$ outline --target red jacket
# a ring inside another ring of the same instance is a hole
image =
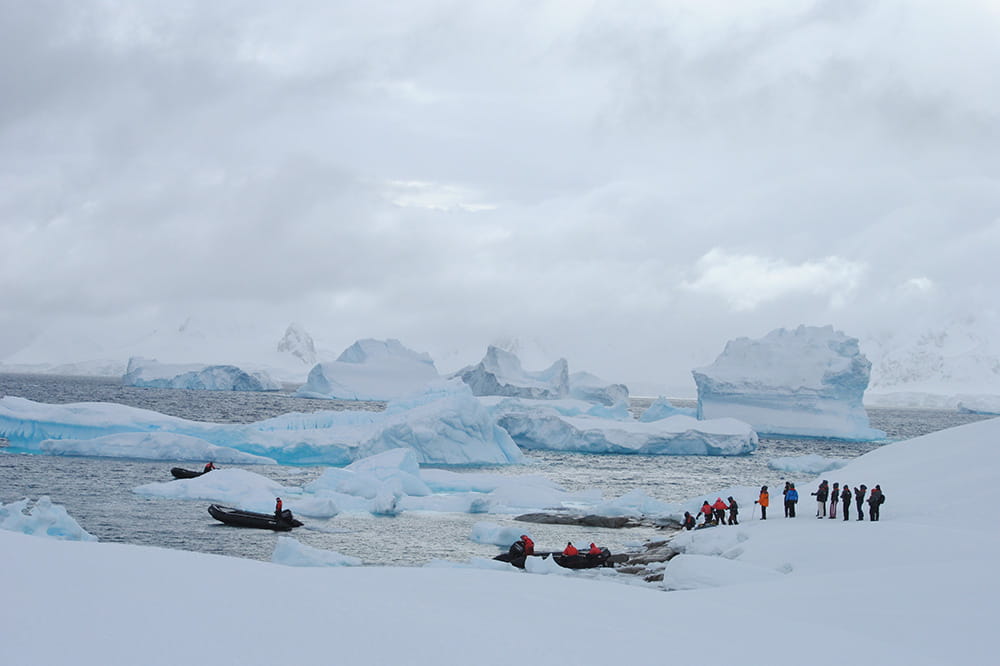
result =
[[[579,554],[578,549],[571,543],[569,543],[562,553],[565,555],[570,556]]]
[[[701,508],[701,512],[707,515],[711,516],[712,514],[712,507],[706,501]]]
[[[282,502],[279,497],[279,499],[276,499],[276,504],[275,511],[279,514],[282,510]]]
[[[524,542],[525,550],[525,555],[532,555],[534,551],[534,544],[533,540],[526,536],[522,536],[522,541]]]
[[[596,555],[601,554],[602,550],[594,544],[592,542],[589,549],[589,553],[592,554]]]
[[[722,498],[717,498],[717,500],[712,507],[717,510],[727,510],[728,506],[725,502],[720,499]]]

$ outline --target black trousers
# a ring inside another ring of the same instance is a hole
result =
[[[879,521],[879,512],[880,506],[877,502],[870,505],[869,515],[871,521]]]
[[[864,513],[863,506],[863,500],[856,500],[856,504],[858,516],[858,520],[863,520]]]
[[[795,517],[795,507],[796,501],[790,501],[786,500],[785,505],[786,513],[786,517]]]
[[[766,519],[767,507],[765,506],[761,506],[762,519]]]

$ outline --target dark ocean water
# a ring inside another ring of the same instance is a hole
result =
[[[169,481],[171,462],[8,454],[0,454],[0,503],[47,495],[102,541],[131,543],[269,560],[277,537],[270,532],[225,527],[207,515],[207,502],[142,497],[132,491],[142,484]],[[766,465],[771,458],[812,454],[833,458],[854,458],[882,444],[787,438],[762,440],[756,453],[739,457],[598,455],[528,451],[526,464],[488,469],[499,474],[542,474],[569,490],[599,488],[608,499],[638,488],[657,500],[672,501],[717,494],[716,490],[737,485],[780,487],[781,481],[807,482],[812,476],[770,470]],[[474,524],[480,521],[520,526],[531,532],[541,548],[554,548],[570,541],[588,543],[592,540],[618,550],[662,535],[654,527],[618,530],[516,523],[512,516],[421,513],[413,512],[394,517],[343,514],[328,520],[311,520],[293,535],[303,543],[356,556],[371,564],[420,564],[436,558],[464,561],[473,556],[493,557],[500,549],[468,540]],[[20,375],[0,375],[0,393],[51,403],[84,402],[115,402],[195,420],[232,423],[257,421],[284,413],[339,409],[383,409],[384,404],[299,399],[288,393],[221,392],[123,387],[117,379]],[[885,431],[892,442],[987,418],[955,411],[868,409],[872,426]],[[254,466],[250,469],[286,485],[299,486],[321,475],[320,467]],[[639,413],[652,401],[635,399],[632,410]],[[856,484],[875,480],[838,479],[834,471],[829,479]]]

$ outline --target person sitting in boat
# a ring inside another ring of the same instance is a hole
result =
[[[509,553],[512,558],[518,558],[534,554],[534,543],[532,539],[526,535],[522,534],[518,540],[513,543],[509,550]]]
[[[209,461],[204,467],[204,468],[203,472],[206,473],[216,469],[218,469],[214,464],[214,462]]]
[[[275,513],[275,520],[282,520],[282,509],[283,505],[280,497],[276,497]]]
[[[573,542],[569,542],[563,552],[563,555],[568,556],[574,556],[579,554],[578,549],[571,543]]]
[[[597,546],[592,542],[589,547],[588,554],[594,556],[602,554],[602,549]]]

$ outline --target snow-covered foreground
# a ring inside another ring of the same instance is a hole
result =
[[[881,485],[887,496],[880,523],[815,519],[805,483],[797,519],[782,519],[777,487],[768,521],[751,520],[752,507],[744,507],[742,525],[685,533],[675,540],[688,550],[666,565],[665,587],[691,589],[670,592],[610,582],[619,577],[559,576],[455,566],[405,569],[376,567],[294,567],[200,554],[112,544],[54,541],[0,530],[0,545],[8,565],[1,568],[0,663],[21,664],[219,664],[314,663],[331,659],[354,664],[508,664],[513,660],[630,664],[657,662],[758,664],[800,661],[812,664],[878,663],[891,664],[993,663],[993,627],[1000,612],[1000,577],[994,572],[1000,534],[988,517],[971,511],[990,507],[1000,464],[1000,419],[980,422],[880,448],[825,476],[839,483]]]

